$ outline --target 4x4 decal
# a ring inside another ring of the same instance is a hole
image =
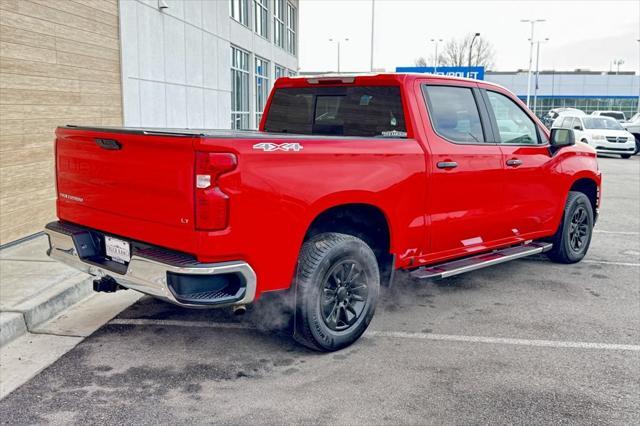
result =
[[[298,143],[284,143],[280,144],[274,143],[258,143],[260,144],[253,145],[253,149],[258,150],[262,150],[266,152],[281,151],[287,151],[285,152],[292,151],[297,152],[303,149],[302,145]]]

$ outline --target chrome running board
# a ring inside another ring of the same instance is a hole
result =
[[[445,278],[471,271],[476,270],[528,256],[545,252],[552,248],[552,244],[547,242],[531,242],[526,244],[493,251],[493,252],[481,254],[432,266],[421,267],[411,272],[412,278],[422,279]]]

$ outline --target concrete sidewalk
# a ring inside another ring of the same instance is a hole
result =
[[[124,309],[143,296],[135,291],[124,291],[114,294],[94,293],[90,276],[51,260],[45,255],[48,245],[47,236],[41,236],[4,249],[0,251],[0,400],[47,367]]]
[[[0,250],[0,347],[4,345],[48,320],[75,303],[89,296],[92,292],[92,281],[89,276],[50,259],[46,255],[48,244],[47,237],[43,235],[16,245]]]

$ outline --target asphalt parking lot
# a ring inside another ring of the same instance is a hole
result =
[[[604,174],[603,205],[588,257],[578,265],[555,265],[541,257],[522,260],[440,281],[416,282],[399,273],[392,289],[384,291],[373,322],[367,334],[353,346],[333,354],[308,352],[276,329],[281,319],[273,304],[259,307],[240,319],[225,311],[190,311],[148,298],[143,298],[0,403],[0,421],[5,424],[57,423],[180,424],[207,423],[232,424],[262,423],[358,424],[581,423],[640,424],[640,155],[628,160],[600,158],[600,166]]]

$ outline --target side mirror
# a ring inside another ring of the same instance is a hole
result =
[[[551,130],[550,139],[550,145],[557,150],[563,147],[575,145],[575,132],[571,129],[555,128]]]
[[[572,129],[577,130],[582,130],[582,127],[579,125],[577,125]]]

